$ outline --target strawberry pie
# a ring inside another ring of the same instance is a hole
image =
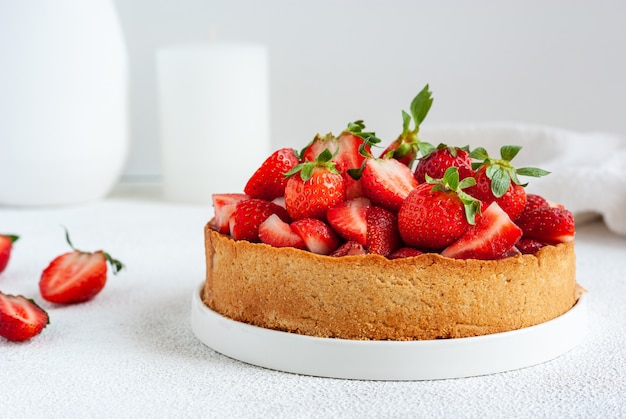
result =
[[[419,128],[432,105],[432,94],[427,86],[412,100],[409,112],[402,111],[402,132],[383,149],[375,133],[366,131],[363,121],[352,122],[338,135],[318,135],[300,151],[287,147],[276,151],[252,174],[243,191],[213,195],[214,216],[205,227],[206,279],[202,293],[203,302],[214,311],[226,317],[265,328],[320,337],[368,340],[417,340],[468,337],[509,331],[542,323],[562,315],[573,307],[583,289],[575,282],[574,219],[569,210],[538,195],[527,194],[520,178],[546,176],[549,172],[533,167],[516,168],[511,162],[522,148],[512,145],[503,146],[495,158],[481,147],[433,145],[418,138]]]

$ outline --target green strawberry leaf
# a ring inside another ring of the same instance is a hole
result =
[[[505,145],[501,147],[500,151],[501,159],[505,161],[509,162],[518,154],[522,147],[521,146],[513,145]]]
[[[409,127],[411,120],[411,115],[409,115],[406,111],[402,110],[402,114],[403,126],[402,136],[406,136],[409,132]]]
[[[491,190],[493,194],[496,198],[500,198],[507,192],[509,188],[511,183],[511,179],[507,171],[502,168],[498,169],[500,170],[496,170],[491,178]]]
[[[19,236],[10,234],[3,234],[5,235],[0,235],[6,237],[11,241],[11,243],[15,243],[19,238]]]
[[[541,177],[550,174],[550,172],[542,169],[531,167],[523,167],[525,168],[521,168],[517,169],[517,174],[525,176],[536,177]]]
[[[486,150],[482,147],[478,147],[470,152],[469,154],[470,158],[477,160],[484,161],[488,159],[489,159],[489,155]],[[479,165],[482,163],[478,163]]]
[[[415,132],[418,132],[419,126],[423,121],[428,113],[432,105],[433,100],[432,93],[429,89],[428,83],[418,94],[412,101],[410,107],[411,114],[413,118],[415,125]]]

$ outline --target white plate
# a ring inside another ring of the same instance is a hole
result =
[[[551,360],[569,351],[582,341],[587,331],[587,311],[585,295],[568,313],[542,324],[514,331],[476,337],[423,341],[361,341],[313,337],[258,327],[228,319],[213,311],[202,303],[200,294],[202,286],[192,293],[191,327],[196,337],[209,347],[229,357],[251,364],[275,370],[306,375],[350,379],[377,380],[424,380],[454,378],[483,375],[523,368]]]

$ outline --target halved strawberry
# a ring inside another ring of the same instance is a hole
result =
[[[251,197],[270,201],[278,197],[283,196],[287,180],[285,174],[300,162],[294,149],[290,148],[281,148],[270,155],[255,172],[247,182],[244,188],[244,192]]]
[[[417,182],[409,168],[397,160],[388,158],[369,158],[365,161],[361,175],[361,182],[364,195],[368,198],[375,204],[392,211],[397,212],[405,199],[413,189],[417,186]]]
[[[317,218],[321,220],[326,220],[326,213],[329,208],[344,201],[346,196],[344,179],[331,160],[332,155],[328,149],[319,155],[313,163],[309,161],[297,165],[286,174],[289,178],[285,190],[285,204],[290,217],[294,220],[306,218]]]
[[[340,241],[332,229],[324,222],[318,219],[312,218],[307,218],[294,221],[291,225],[292,229],[301,237],[304,242],[307,250],[317,254],[329,255],[339,247]]]
[[[298,234],[291,228],[290,224],[285,222],[276,214],[271,214],[268,218],[259,225],[259,239],[264,243],[276,247],[292,247],[304,250],[305,246],[304,242]]]
[[[372,206],[367,211],[367,248],[369,253],[378,254],[386,257],[399,248],[401,244],[397,222],[397,216],[390,211],[380,207]]]
[[[107,278],[107,261],[111,266],[113,274],[117,274],[124,266],[119,260],[114,259],[107,253],[101,250],[93,252],[86,252],[75,249],[70,240],[66,229],[66,241],[73,250],[69,252],[56,257],[42,273],[39,283],[40,292],[43,298],[48,301],[59,304],[70,304],[83,302],[92,299],[104,288]]]
[[[397,259],[417,256],[423,254],[423,252],[419,250],[413,248],[407,247],[403,247],[395,251],[388,256],[389,259]]]
[[[471,166],[472,162],[466,147],[462,148],[440,144],[437,148],[425,156],[419,159],[413,175],[420,184],[426,181],[426,175],[438,179],[442,178],[446,170],[450,167],[457,167],[460,179],[473,176],[474,172]]]
[[[225,194],[213,194],[212,198],[214,210],[214,217],[211,224],[214,229],[223,234],[230,234],[229,220],[238,203],[251,198],[248,195],[240,193],[227,193]]]
[[[286,222],[290,221],[290,217],[284,208],[272,202],[259,199],[252,198],[238,203],[229,220],[229,230],[231,237],[235,240],[246,240],[252,242],[260,242],[259,233],[259,225],[263,222],[272,214],[277,214],[282,220]]]
[[[441,254],[447,257],[461,259],[480,259],[487,260],[499,258],[513,248],[515,244],[522,236],[522,231],[510,218],[502,208],[495,202],[488,206],[486,210],[479,216],[477,216],[475,225],[469,227],[463,235],[457,240],[442,251]]]
[[[0,235],[0,273],[4,271],[9,261],[12,249],[13,243],[18,240],[19,237],[15,235]]]
[[[573,241],[575,234],[575,223],[573,215],[570,211],[564,208],[556,207],[542,207],[530,211],[526,211],[515,221],[523,231],[524,238],[536,240],[543,243],[554,244]]]
[[[371,205],[370,199],[359,197],[345,201],[328,209],[326,214],[328,222],[335,232],[345,240],[350,241],[354,241],[362,245],[367,245],[367,217],[368,209]]]
[[[45,310],[38,306],[32,299],[28,299],[21,295],[11,295],[0,292],[0,336],[12,341],[25,341],[39,334],[49,323],[49,317]]]
[[[335,257],[364,255],[368,253],[364,246],[362,244],[352,241],[347,241],[329,255]]]

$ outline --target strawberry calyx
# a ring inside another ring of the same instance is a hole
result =
[[[511,163],[514,157],[518,154],[522,147],[515,145],[505,145],[500,148],[500,159],[490,157],[487,151],[482,147],[478,147],[470,152],[470,157],[478,161],[472,163],[472,169],[477,170],[484,166],[486,176],[491,180],[491,191],[496,198],[502,197],[508,190],[512,182],[523,187],[527,185],[519,180],[518,175],[534,177],[540,177],[548,175],[550,172],[539,168],[531,167],[515,168]]]
[[[327,147],[323,152],[318,155],[315,161],[305,161],[294,166],[292,169],[285,173],[285,177],[290,177],[298,173],[300,174],[300,178],[305,182],[311,178],[316,167],[323,167],[328,169],[332,174],[342,174],[336,167],[336,163],[331,160],[337,152],[337,150],[334,155]]]
[[[88,252],[77,249],[72,243],[70,239],[68,230],[64,226],[66,241],[72,250],[75,252],[84,254],[101,253],[105,256],[105,258],[110,265],[113,273],[115,275],[121,271],[125,266],[122,262],[118,260],[113,258],[110,254],[102,250],[99,250],[95,252]]]
[[[19,238],[19,236],[11,234],[0,234],[2,236],[8,238],[11,243],[15,243]]]
[[[342,132],[354,135],[362,139],[363,143],[360,149],[365,150],[366,145],[372,145],[380,143],[381,139],[376,136],[375,132],[370,132],[364,131],[365,127],[363,120],[356,120],[358,121],[351,122],[347,124],[347,128]]]
[[[426,174],[426,182],[433,185],[432,191],[437,191],[456,194],[459,198],[463,205],[466,219],[470,225],[475,225],[476,215],[481,213],[482,202],[462,190],[477,184],[476,181],[473,177],[467,177],[461,180],[459,178],[458,168],[454,167],[449,167],[445,172],[443,178],[439,179],[435,179]]]

